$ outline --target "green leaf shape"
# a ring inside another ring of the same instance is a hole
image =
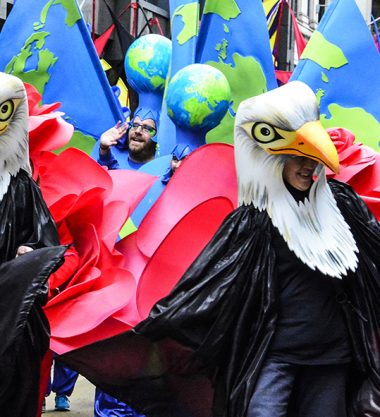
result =
[[[122,239],[127,236],[138,230],[131,218],[129,217],[122,227],[119,233],[120,238]]]

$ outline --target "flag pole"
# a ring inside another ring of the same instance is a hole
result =
[[[95,41],[95,23],[96,5],[96,0],[93,0],[92,5],[92,36],[92,40]]]

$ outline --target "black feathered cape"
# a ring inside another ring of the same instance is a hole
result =
[[[7,192],[3,197],[0,204],[0,313],[0,416],[5,417],[35,417],[37,413],[40,362],[49,345],[49,325],[42,309],[47,297],[47,278],[61,263],[66,248],[54,246],[59,244],[58,237],[54,222],[42,198],[39,188],[26,172],[21,170],[16,177],[12,177]],[[35,250],[16,258],[17,248],[21,245],[32,246]]]
[[[273,226],[266,212],[260,212],[252,206],[242,206],[228,216],[213,238],[187,271],[171,293],[155,305],[148,318],[131,331],[63,355],[62,359],[104,390],[121,399],[149,417],[244,417],[264,358],[276,326],[277,279],[276,259],[272,241]],[[350,226],[360,251],[358,271],[344,278],[345,292],[338,295],[347,316],[355,350],[354,385],[351,395],[353,416],[380,416],[380,337],[380,226],[361,199],[346,185],[331,180],[330,186],[343,215]]]

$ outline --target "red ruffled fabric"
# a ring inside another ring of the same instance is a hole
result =
[[[51,153],[40,158],[40,187],[46,202],[56,222],[62,244],[73,243],[73,247],[68,250],[65,265],[50,279],[50,293],[53,297],[48,303],[45,310],[51,326],[51,348],[59,354],[114,334],[121,329],[111,325],[104,329],[105,322],[113,321],[112,314],[132,303],[133,309],[136,290],[136,282],[134,276],[125,268],[123,255],[115,248],[118,232],[135,207],[157,178],[147,174],[131,171],[107,171],[84,153],[72,147],[59,155],[52,157]],[[124,323],[122,327],[125,331],[136,323]]]
[[[191,154],[173,177],[164,192],[145,218],[137,231],[115,245],[118,231],[152,183],[146,180],[152,176],[133,171],[106,171],[91,159],[79,157],[80,151],[71,148],[52,161],[49,155],[41,177],[41,188],[50,209],[57,222],[59,232],[64,242],[73,241],[76,250],[68,251],[66,269],[61,268],[51,280],[51,292],[54,296],[49,302],[45,310],[52,328],[51,349],[60,354],[129,330],[146,317],[152,305],[169,292],[215,232],[227,214],[235,208],[237,199],[237,189],[232,146],[223,144],[205,145]],[[78,180],[71,167],[80,164],[82,177]],[[113,188],[106,184],[110,177],[113,182]]]
[[[157,178],[148,174],[131,171],[107,171],[79,149],[70,148],[58,155],[50,152],[67,144],[73,132],[73,127],[62,119],[62,113],[56,112],[59,104],[39,106],[41,97],[33,87],[26,85],[29,104],[30,154],[34,169],[34,175],[38,182],[47,205],[56,223],[62,244],[72,244],[65,255],[65,261],[61,268],[49,278],[49,300],[45,310],[51,326],[51,349],[59,354],[128,329],[136,323],[123,322],[118,326],[114,326],[113,314],[119,310],[129,308],[136,311],[136,279],[124,266],[124,256],[114,247],[119,231],[133,210]]]
[[[225,144],[210,144],[197,149],[185,160],[170,181],[162,195],[143,220],[138,230],[117,244],[117,249],[124,254],[126,267],[137,277],[138,283],[136,301],[140,320],[146,318],[153,304],[161,298],[168,294],[214,234],[226,216],[237,206],[237,182],[234,163],[233,146]],[[127,311],[120,310],[117,318],[124,319],[127,315]]]
[[[355,137],[349,130],[342,128],[327,129],[336,147],[339,155],[340,167],[340,173],[337,175],[329,171],[327,173],[328,177],[337,179],[350,185],[361,196],[375,216],[380,220],[380,154],[368,147],[360,143],[355,143]]]

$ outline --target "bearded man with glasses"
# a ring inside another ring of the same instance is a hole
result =
[[[115,126],[104,132],[101,136],[99,141],[97,162],[101,165],[106,166],[110,169],[127,169],[138,170],[141,166],[155,158],[157,132],[159,115],[152,111],[140,108],[130,123],[122,123],[119,121]]]

